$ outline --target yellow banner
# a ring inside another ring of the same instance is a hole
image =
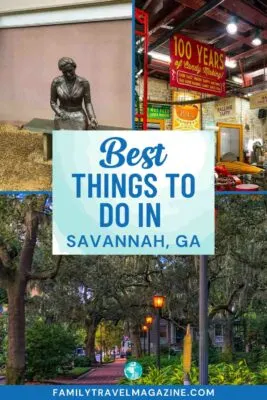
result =
[[[172,105],[172,130],[201,130],[201,120],[200,115],[201,111],[200,108],[200,104],[194,104],[190,105]],[[173,91],[172,96],[173,101],[183,101],[197,99],[200,97],[194,94],[188,93],[187,92],[185,96],[185,92]]]
[[[265,108],[267,108],[267,92],[265,91],[266,92],[262,92],[252,95],[250,98],[250,109]]]

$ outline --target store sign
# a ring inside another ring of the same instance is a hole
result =
[[[167,131],[162,132],[148,131],[144,132],[136,131],[97,131],[62,131],[53,133],[53,254],[104,254],[108,255],[149,254],[181,254],[185,255],[214,254],[214,133],[203,131],[177,132]]]
[[[169,105],[162,105],[148,104],[148,119],[155,119],[166,120],[171,118],[171,110]]]
[[[178,88],[182,88],[195,91],[212,94],[218,96],[225,96],[225,82],[226,78],[225,57],[225,53],[222,51],[206,44],[200,42],[179,34],[175,34],[170,40],[170,55],[171,59],[170,70],[170,86]]]
[[[215,120],[222,120],[234,117],[236,116],[236,103],[237,99],[234,97],[230,97],[232,98],[228,98],[220,100],[214,104],[214,114]]]
[[[201,112],[200,108],[200,104],[192,104],[188,105],[174,105],[172,112],[172,130],[199,130],[201,127],[201,120],[200,116]],[[184,92],[174,91],[172,97],[174,102],[190,100],[198,99],[200,97],[193,94],[189,93],[185,96]]]
[[[266,92],[262,92],[252,95],[250,98],[250,109],[265,108],[267,108],[267,92],[265,91]]]

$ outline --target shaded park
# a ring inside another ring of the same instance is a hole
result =
[[[97,370],[100,377],[106,366],[125,360],[138,360],[143,367],[143,376],[135,383],[152,384],[168,383],[182,384],[184,379],[183,354],[183,344],[187,326],[191,326],[192,348],[191,364],[189,376],[192,384],[199,383],[199,257],[187,256],[51,256],[51,235],[52,198],[44,195],[18,196],[2,196],[0,198],[0,302],[1,306],[0,327],[0,372],[7,384],[63,382],[90,383],[87,379],[74,379]],[[262,196],[244,196],[217,196],[216,201],[217,218],[216,225],[216,255],[208,257],[208,332],[209,384],[263,384],[267,382],[267,265],[267,200]],[[165,303],[160,312],[159,333],[152,298],[159,293],[164,297]],[[157,365],[157,334],[160,338],[161,370]],[[153,317],[149,326],[150,344],[148,348],[148,332],[145,328],[147,315]],[[120,383],[125,384],[130,382],[124,378],[120,369]]]

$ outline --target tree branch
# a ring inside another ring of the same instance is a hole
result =
[[[62,259],[62,256],[59,256],[57,260],[55,268],[53,270],[41,272],[31,273],[28,274],[28,280],[41,280],[54,279],[58,273]]]
[[[7,270],[6,269],[2,262],[1,257],[0,260],[0,286],[5,289],[7,288],[8,278]]]
[[[234,289],[230,296],[228,301],[227,304],[222,304],[214,307],[211,311],[208,317],[212,319],[219,311],[227,311],[228,313],[233,315],[234,313],[231,309],[231,305],[237,293],[242,290],[245,286],[245,285],[246,284],[242,283],[235,289]]]
[[[213,319],[214,316],[220,311],[226,311],[231,314],[233,314],[232,310],[230,309],[228,305],[219,305],[215,307],[214,307],[209,314],[209,318],[212,319]]]

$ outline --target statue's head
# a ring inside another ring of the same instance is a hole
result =
[[[74,80],[76,76],[75,72],[76,68],[76,64],[74,60],[72,58],[66,57],[62,57],[58,62],[58,66],[59,70],[61,70],[64,76],[67,81],[72,81]]]

